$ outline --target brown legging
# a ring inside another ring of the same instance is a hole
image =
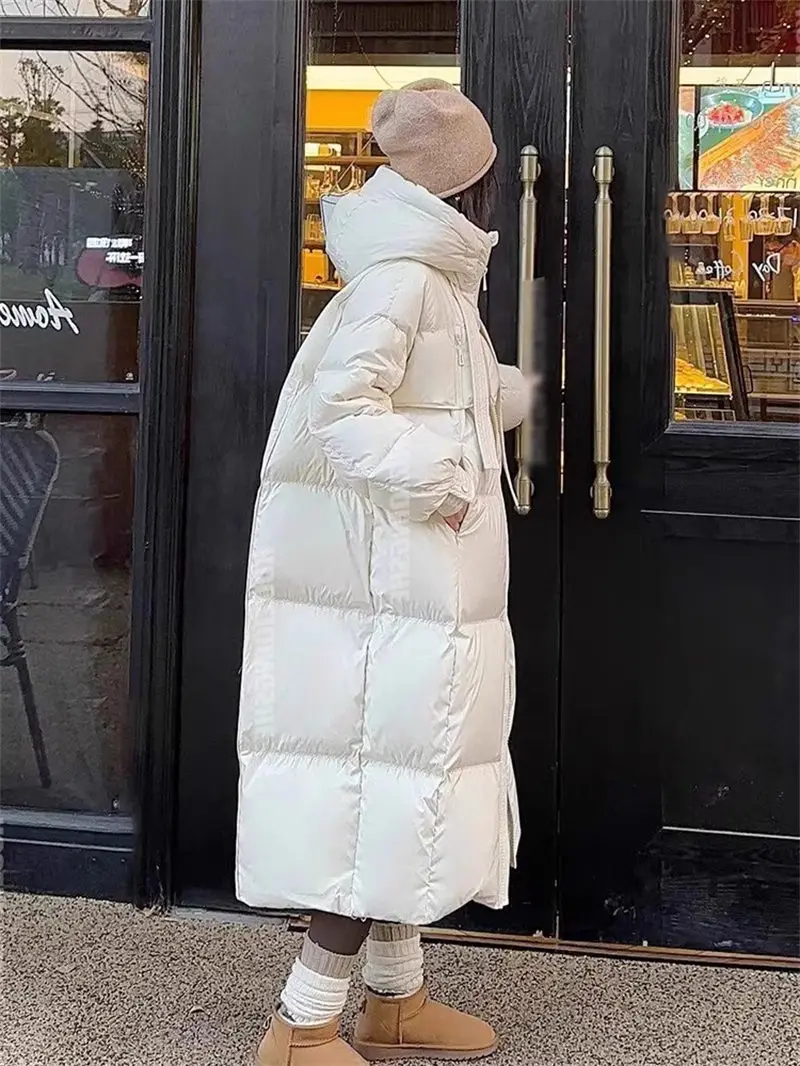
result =
[[[371,919],[360,920],[322,912],[313,912],[308,937],[318,946],[332,953],[348,956],[354,956],[358,954],[369,933],[372,923]]]

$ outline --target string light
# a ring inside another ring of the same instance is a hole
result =
[[[800,44],[800,22],[796,26],[792,21],[792,14],[797,12],[797,4],[791,0],[773,0],[774,20],[756,27],[748,24],[747,13],[743,18],[732,18],[736,7],[732,2],[721,2],[717,0],[695,0],[694,3],[684,2],[683,55],[686,60],[692,57],[700,46],[706,51],[708,46],[703,43],[723,34],[738,40],[742,52],[752,40],[758,53],[778,58],[789,54],[796,55]],[[723,54],[735,53],[737,49],[729,45],[718,50]],[[741,6],[750,0],[739,0],[739,11]]]

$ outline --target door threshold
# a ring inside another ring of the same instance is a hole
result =
[[[730,952],[599,942],[572,941],[560,939],[515,934],[485,933],[431,929],[425,929],[422,936],[428,941],[521,950],[539,951],[548,953],[613,958],[629,961],[678,962],[699,965],[730,966],[746,968],[800,970],[800,959],[770,955],[741,954]]]
[[[800,959],[787,956],[764,955],[616,943],[574,941],[529,935],[423,928],[422,933],[423,939],[428,942],[503,949],[536,951],[555,954],[602,957],[626,961],[663,962],[761,969],[800,970]],[[306,918],[289,918],[288,929],[294,932],[306,932],[310,921]]]

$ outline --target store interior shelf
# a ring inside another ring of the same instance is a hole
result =
[[[388,157],[369,155],[353,156],[331,155],[306,155],[304,161],[306,166],[319,166],[328,167],[348,165],[371,166],[378,166],[388,164]]]
[[[333,265],[327,255],[322,224],[321,203],[329,193],[334,196],[356,191],[388,160],[380,151],[370,130],[363,126],[359,128],[320,128],[315,125],[306,131],[304,162],[305,175],[303,240],[302,245],[302,291],[310,306],[317,309],[342,288]]]

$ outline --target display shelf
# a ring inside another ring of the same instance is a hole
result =
[[[765,299],[736,300],[737,312],[754,316],[777,315],[796,318],[800,318],[800,305],[796,302]]]
[[[342,166],[368,166],[372,165],[377,166],[389,164],[388,157],[375,155],[344,155],[332,154],[330,155],[305,155],[304,160],[304,166],[319,166],[323,167]]]
[[[671,318],[675,349],[675,373],[674,384],[676,415],[679,420],[705,418],[728,420],[745,420],[749,418],[742,355],[736,328],[736,319],[732,294],[716,287],[699,285],[671,289]]]
[[[340,147],[342,154],[304,154],[305,192],[313,194],[304,196],[303,277],[301,291],[318,313],[321,301],[341,290],[342,284],[332,280],[311,280],[334,277],[334,268],[325,254],[326,244],[324,238],[320,236],[320,191],[324,195],[342,195],[359,190],[378,168],[388,163],[387,157],[381,154],[372,154],[371,149],[378,148],[371,132],[364,129],[321,128],[316,127],[306,131],[305,145],[328,145]],[[315,236],[305,236],[306,225]],[[353,182],[353,188],[348,188],[348,181]],[[340,184],[346,188],[337,188],[335,183]]]

